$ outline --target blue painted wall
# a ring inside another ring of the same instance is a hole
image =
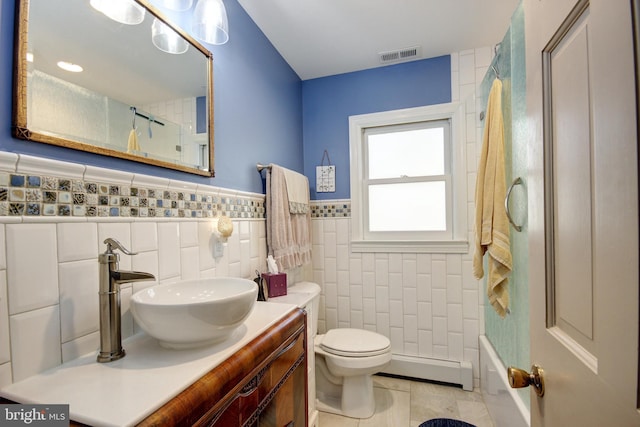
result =
[[[15,0],[1,0],[0,5],[0,145],[0,150],[183,180],[245,191],[263,192],[263,182],[255,167],[256,163],[275,163],[305,173],[312,184],[312,199],[349,198],[349,169],[348,116],[359,114],[451,102],[450,57],[446,56],[306,81],[302,82],[262,33],[236,0],[225,0],[230,25],[230,41],[222,46],[207,45],[214,55],[214,96],[215,178],[206,178],[184,173],[42,144],[23,141],[10,137],[13,41]],[[328,150],[332,163],[337,166],[337,187],[335,193],[315,193],[315,166],[320,164],[324,149]],[[171,12],[170,17],[188,32],[189,12],[181,14]]]
[[[304,172],[311,182],[311,200],[345,199],[350,197],[348,116],[451,102],[451,68],[450,55],[439,57],[351,73],[309,80],[302,82],[303,103],[303,120]],[[332,163],[336,165],[336,193],[315,193],[315,167],[320,165],[325,148],[328,152]]]
[[[16,0],[1,0],[0,5],[0,150],[33,155],[66,161],[166,177],[245,191],[262,192],[262,181],[255,168],[257,162],[275,162],[299,171],[303,170],[302,133],[301,81],[250,18],[236,0],[225,0],[230,26],[230,39],[227,44],[219,46],[206,46],[214,53],[214,76],[215,178],[207,178],[128,161],[15,139],[11,136],[14,15]],[[176,16],[178,22],[187,21],[188,15]]]

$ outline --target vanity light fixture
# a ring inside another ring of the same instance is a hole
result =
[[[207,43],[218,45],[226,43],[229,39],[228,30],[228,21],[225,7],[222,0],[198,0],[194,10],[192,21],[192,34],[197,38]]]
[[[102,13],[111,19],[117,22],[128,25],[135,25],[139,24],[144,20],[145,10],[141,5],[132,0],[90,0],[90,5],[95,9]]]
[[[64,61],[59,61],[58,63],[57,61],[57,66],[66,71],[77,73],[81,72],[84,70],[83,69],[80,65]]]
[[[187,51],[189,46],[187,41],[166,24],[156,18],[155,17],[152,26],[152,42],[157,48],[165,52],[173,54],[181,54]]]
[[[33,63],[34,61],[34,54],[31,52],[27,52],[26,55],[26,60],[29,62]]]
[[[185,11],[191,8],[194,0],[162,0],[160,3],[168,9],[175,11]]]

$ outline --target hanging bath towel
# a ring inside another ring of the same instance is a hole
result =
[[[267,173],[266,186],[266,195],[267,213],[266,218],[268,255],[272,255],[276,261],[280,272],[307,264],[311,262],[311,209],[302,209],[293,214],[289,201],[286,175],[291,173],[284,168],[277,165],[271,165],[271,172]],[[307,177],[301,176],[304,182],[301,187],[303,195],[298,201],[299,205],[309,205],[309,186]]]
[[[485,125],[481,155],[478,168],[475,197],[476,206],[475,221],[475,251],[473,261],[473,273],[478,280],[484,276],[483,263],[483,254],[488,253],[487,295],[490,303],[497,313],[503,318],[508,312],[509,301],[508,284],[508,276],[512,269],[512,258],[510,250],[509,224],[504,205],[506,190],[504,155],[504,138],[503,119],[501,106],[502,82],[497,78],[493,83],[489,96],[485,119]]]

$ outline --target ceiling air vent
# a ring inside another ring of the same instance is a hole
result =
[[[420,47],[411,47],[393,51],[381,52],[379,55],[380,63],[391,63],[411,60],[419,57],[420,53]]]

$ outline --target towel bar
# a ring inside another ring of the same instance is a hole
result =
[[[517,177],[508,188],[507,193],[505,199],[505,208],[507,216],[509,221],[516,231],[520,232],[522,230],[522,226],[515,223],[512,218],[510,212],[509,208],[509,204],[510,196],[514,186],[523,184],[521,177]]]
[[[262,170],[267,169],[267,170],[271,170],[271,165],[264,165],[260,163],[257,163],[256,167],[258,172],[262,172]]]

